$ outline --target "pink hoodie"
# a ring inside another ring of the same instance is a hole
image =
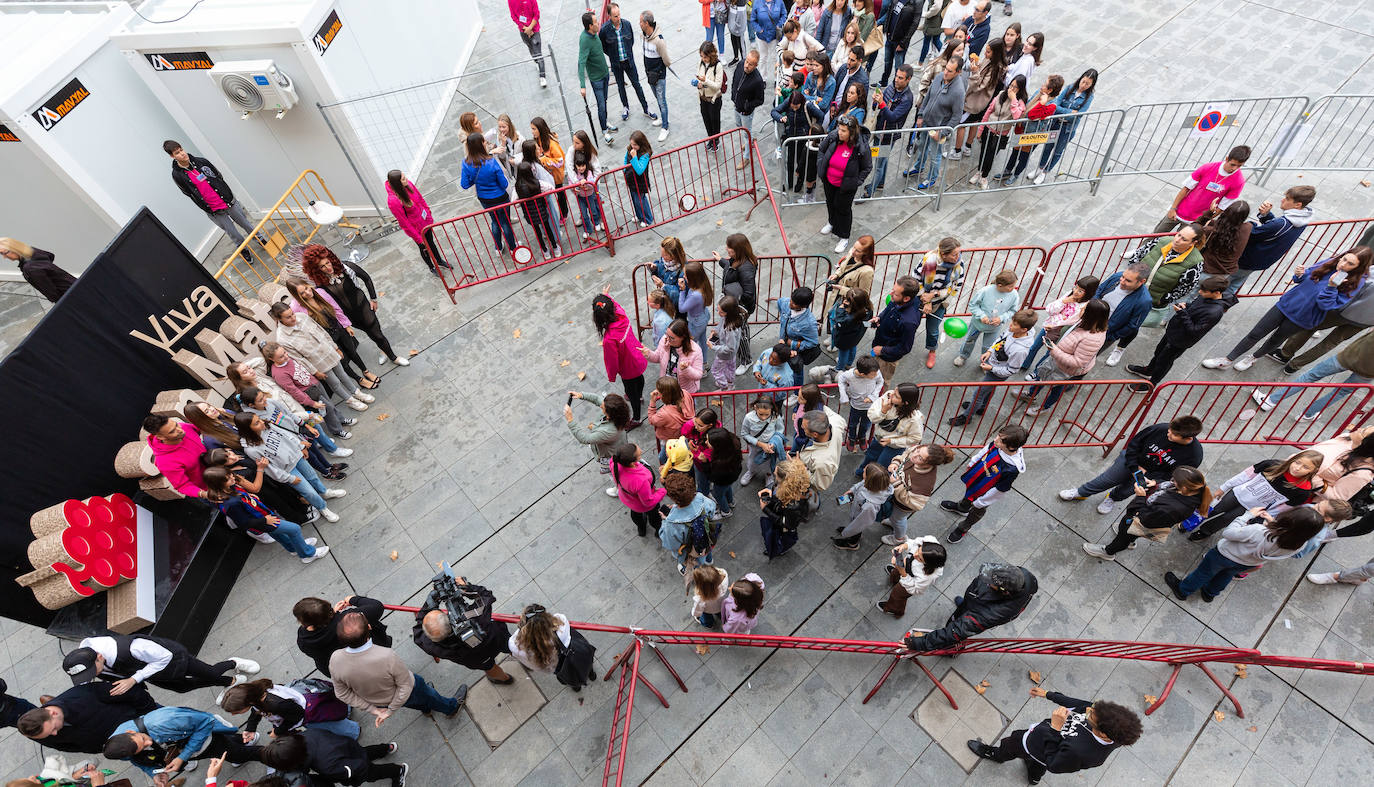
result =
[[[539,20],[540,13],[537,0],[508,0],[508,4],[511,18],[523,30],[532,18],[535,22],[533,32],[540,32]]]
[[[655,473],[642,462],[637,462],[631,467],[623,467],[612,460],[611,466],[620,501],[631,510],[638,513],[645,513],[654,509],[665,496],[666,490],[660,485],[656,489],[653,485]]]
[[[680,354],[674,376],[685,393],[694,394],[698,392],[703,374],[703,361],[702,350],[694,341],[691,354]],[[667,343],[668,339],[666,331],[656,348],[647,355],[647,360],[660,364],[663,375],[668,375],[667,368],[670,348]]]
[[[609,382],[615,382],[618,377],[631,379],[643,375],[649,362],[641,352],[642,345],[631,326],[626,314],[619,304],[612,300],[615,317],[602,340],[604,359]]]
[[[203,484],[199,459],[206,449],[202,442],[199,430],[193,424],[184,422],[180,425],[186,434],[183,440],[175,445],[165,444],[151,435],[147,438],[147,442],[154,455],[154,462],[160,472],[177,491],[188,497],[197,497],[203,489]]]
[[[413,185],[408,183],[411,204],[409,208],[405,206],[399,196],[392,191],[389,181],[386,186],[388,197],[387,204],[405,234],[418,244],[425,244],[423,229],[435,221],[425,199]]]

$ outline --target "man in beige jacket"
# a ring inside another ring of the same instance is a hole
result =
[[[462,685],[454,697],[443,697],[420,676],[412,672],[392,649],[374,644],[370,637],[370,625],[362,612],[345,612],[337,627],[338,642],[342,647],[330,657],[329,665],[336,696],[351,706],[372,714],[378,728],[400,707],[415,709],[427,714],[437,710],[450,718],[457,714],[467,696],[468,686]]]
[[[820,494],[830,487],[837,472],[842,450],[842,435],[846,425],[845,420],[827,407],[820,410],[809,411],[802,416],[804,432],[811,441],[796,453],[810,473],[812,491],[818,504]]]

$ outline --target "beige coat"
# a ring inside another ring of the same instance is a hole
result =
[[[871,296],[871,291],[874,275],[874,267],[869,265],[857,263],[851,259],[840,269],[837,283],[835,289],[836,298],[842,298],[849,294],[850,289],[858,289]]]
[[[880,421],[897,418],[897,405],[889,405],[888,398],[885,394],[869,406],[868,416],[874,427],[874,437],[878,439],[887,438],[886,447],[905,449],[922,443],[923,417],[919,410],[914,410],[909,417],[899,419],[895,427],[890,430],[878,426]]]
[[[304,359],[311,366],[320,371],[328,371],[340,363],[341,354],[326,331],[307,315],[297,315],[296,325],[290,327],[279,323],[276,333],[276,339],[296,360]]]
[[[846,426],[846,421],[826,406],[823,410],[830,425],[831,439],[825,444],[810,443],[798,452],[798,456],[809,471],[812,490],[818,493],[823,492],[831,486],[837,471],[843,446],[843,436]]]
[[[725,72],[724,65],[718,61],[715,65],[709,66],[699,61],[696,77],[698,81],[698,93],[700,101],[713,102],[721,95]]]

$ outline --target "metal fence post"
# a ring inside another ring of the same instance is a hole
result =
[[[571,114],[561,82],[561,73],[554,53],[551,45],[547,49],[547,56],[552,64],[555,78],[555,84],[564,111],[567,128],[571,130],[576,128],[571,119]],[[594,138],[596,135],[596,129],[592,128],[588,130]]]
[[[1323,101],[1327,97],[1320,97],[1315,103],[1311,98],[1306,99],[1306,103],[1299,110],[1289,128],[1284,131],[1284,136],[1276,142],[1276,150],[1262,173],[1255,181],[1260,185],[1266,185],[1269,179],[1276,170],[1288,149],[1310,117],[1310,111],[1314,104]]]
[[[1090,187],[1090,195],[1096,196],[1102,180],[1107,173],[1111,159],[1119,138],[1125,126],[1125,117],[1129,109],[1122,110],[1118,116],[1116,128],[1107,146],[1102,155],[1102,159]]]
[[[363,189],[379,218],[385,218],[388,214],[381,209],[377,202],[367,181],[363,176],[355,160],[342,140],[324,107],[318,101],[316,105],[332,135]]]

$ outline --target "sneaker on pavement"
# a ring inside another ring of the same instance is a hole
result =
[[[1042,412],[1042,408],[1039,406],[1031,406],[1025,411],[1026,415],[1033,417],[1038,416]]]
[[[1046,177],[1046,173],[1043,171],[1039,171],[1032,179],[1031,177],[1031,182],[1037,185],[1042,184]]]
[[[1225,357],[1217,357],[1203,360],[1201,364],[1204,368],[1211,369],[1223,369],[1230,368],[1232,364],[1231,360]]]
[[[1311,582],[1317,584],[1334,584],[1338,582],[1337,573],[1310,573],[1306,575],[1306,579]]]
[[[355,411],[366,411],[369,407],[369,405],[355,398],[351,397],[344,402],[351,409]]]
[[[547,88],[547,82],[546,78],[541,76],[539,79],[539,84],[541,88]]]
[[[1237,371],[1244,371],[1250,368],[1254,363],[1256,359],[1253,355],[1247,354],[1233,362],[1232,367]]]
[[[833,250],[837,253],[843,253],[846,249],[848,245],[848,238],[839,238],[836,245]]]
[[[753,471],[752,466],[746,466],[745,470],[742,473],[738,480],[739,485],[742,487],[747,485],[753,480]]]
[[[405,787],[408,773],[408,764],[404,763],[401,763],[401,773],[394,777],[393,782],[393,787]]]
[[[659,142],[663,142],[668,138],[669,134],[669,130],[665,128],[666,129],[661,130],[656,139]]]
[[[735,372],[737,376],[742,375],[748,372],[752,367],[750,364],[742,364],[744,365],[737,366]]]
[[[1116,502],[1109,497],[1105,497],[1096,507],[1096,511],[1103,515],[1111,513],[1114,510]]]
[[[1146,366],[1135,364],[1129,364],[1125,367],[1127,372],[1136,376],[1146,379],[1151,379],[1151,374]]]
[[[966,360],[964,356],[957,356],[953,361],[953,365],[956,367],[962,367]]]
[[[1111,351],[1106,360],[1106,365],[1111,366],[1116,366],[1120,361],[1124,353],[1124,349],[1118,346]]]
[[[267,533],[256,533],[248,532],[249,536],[259,543],[275,543],[275,540]]]
[[[881,537],[882,543],[892,546],[897,546],[903,544],[904,540],[892,534],[887,534]]]
[[[338,514],[327,508],[319,512],[320,514],[327,522],[333,523],[338,522],[340,518]]]
[[[352,438],[352,433],[346,430],[338,434],[334,435],[334,438],[344,440]]]
[[[1113,561],[1115,560],[1114,555],[1107,553],[1105,549],[1105,545],[1099,544],[1085,543],[1080,546],[1086,554],[1099,559]]]
[[[302,558],[301,561],[304,564],[309,564],[317,560],[326,556],[330,550],[330,546],[321,546],[316,548],[314,554],[309,557]]]
[[[1151,389],[1150,383],[1134,383],[1128,386],[1128,390],[1134,393],[1148,393]]]
[[[1306,422],[1314,420],[1318,417],[1319,413],[1310,414],[1303,413],[1298,416],[1297,420],[1299,421]]]
[[[326,490],[321,496],[325,499],[336,499],[341,498],[347,495],[347,490],[339,488]]]
[[[318,543],[318,539],[312,537],[303,539],[306,544],[310,546],[316,546]]]
[[[832,233],[833,227],[831,223],[827,223],[820,229],[820,234],[827,235]]]
[[[928,369],[932,369],[935,367],[936,359],[936,352],[930,349],[927,353],[926,364],[925,364]]]
[[[1269,402],[1267,395],[1257,389],[1251,392],[1250,397],[1262,411],[1271,411],[1276,404]]]
[[[1078,494],[1078,490],[1076,488],[1060,490],[1057,496],[1064,501],[1079,501],[1087,498],[1086,497]]]
[[[1282,365],[1286,365],[1290,359],[1286,358],[1278,351],[1274,351],[1269,353],[1263,354],[1265,358],[1272,360]]]
[[[352,393],[352,397],[366,403],[371,403],[375,401],[375,396],[369,393],[364,392],[360,387]]]
[[[618,491],[615,486],[605,489],[605,495],[612,497],[618,497]]]
[[[235,672],[243,674],[258,674],[261,670],[260,664],[254,660],[235,657],[229,658],[234,664],[234,668]]]

